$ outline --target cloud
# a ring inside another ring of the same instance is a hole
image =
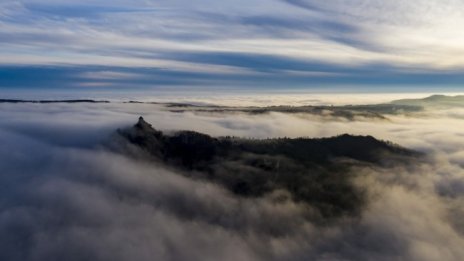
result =
[[[200,77],[201,84],[220,85],[267,86],[278,80],[279,85],[304,86],[319,84],[370,84],[374,83],[415,85],[422,84],[462,84],[462,48],[459,44],[464,37],[457,25],[462,24],[461,2],[455,0],[441,1],[420,1],[413,4],[400,1],[337,1],[333,2],[264,0],[242,1],[204,1],[194,4],[184,0],[170,1],[114,1],[110,4],[93,1],[8,1],[0,5],[1,65],[6,66],[18,65],[63,66],[112,66],[128,68],[145,68],[195,74],[191,77],[184,77],[186,84],[195,85]],[[280,68],[282,64],[286,67],[297,67],[303,72],[318,70],[327,74],[323,82],[320,75],[301,77],[301,73],[296,75],[286,73],[292,68]],[[171,75],[166,81],[150,80],[152,88],[162,83],[176,83],[177,75]],[[332,75],[340,72],[350,76],[334,82]],[[253,61],[246,66],[235,66],[239,58]],[[264,77],[250,77],[257,72],[268,72]],[[273,59],[283,62],[276,69]],[[77,81],[72,79],[65,79],[61,83]],[[171,54],[179,54],[183,59]],[[229,60],[225,57],[237,58]]]
[[[159,105],[110,103],[105,104],[0,104],[0,185],[0,235],[0,258],[7,260],[135,260],[290,260],[388,260],[400,258],[406,260],[459,260],[463,258],[464,228],[462,221],[464,188],[462,182],[464,174],[460,157],[464,148],[461,121],[445,110],[426,112],[420,115],[396,116],[389,121],[370,121],[363,119],[353,122],[315,117],[274,113],[256,116],[239,114],[225,115],[199,115],[192,113],[169,113]],[[368,134],[427,152],[427,158],[414,164],[389,168],[360,167],[353,170],[357,174],[356,185],[366,189],[369,194],[369,205],[358,218],[345,217],[328,226],[320,226],[307,219],[311,207],[292,201],[285,191],[278,191],[260,198],[244,198],[231,194],[218,185],[185,177],[182,172],[159,163],[133,159],[107,151],[98,146],[110,136],[114,129],[132,124],[141,115],[159,129],[191,129],[218,135],[260,136],[329,136],[341,133]]]

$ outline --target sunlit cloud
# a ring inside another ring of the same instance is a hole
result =
[[[4,250],[0,254],[1,258],[22,260],[55,259],[72,254],[74,259],[113,260],[153,260],[202,260],[206,259],[245,260],[306,260],[310,259],[361,260],[391,260],[399,257],[409,260],[461,260],[463,256],[464,232],[463,216],[464,176],[462,157],[464,146],[462,135],[464,111],[460,107],[424,111],[417,114],[389,116],[389,120],[358,119],[354,121],[299,114],[271,113],[259,115],[236,113],[221,115],[169,112],[162,104],[108,103],[0,104],[0,157],[0,180],[6,189],[0,190],[0,231],[7,236],[0,238]],[[383,168],[362,164],[352,169],[356,176],[353,182],[366,192],[366,204],[357,217],[345,216],[322,226],[307,216],[311,206],[294,200],[284,191],[278,190],[260,197],[243,197],[229,192],[218,184],[195,178],[196,172],[185,174],[185,170],[156,161],[146,161],[108,151],[100,145],[110,139],[116,129],[131,126],[140,114],[155,127],[166,132],[187,129],[199,131],[216,136],[233,135],[244,137],[323,137],[345,133],[371,135],[426,153],[425,158],[415,159],[408,164]],[[336,100],[341,103],[352,103],[354,94],[342,97],[318,96],[311,97],[328,104]],[[280,98],[254,96],[255,104],[267,104]],[[115,76],[114,72],[101,71],[97,76]],[[372,102],[387,98],[379,95],[370,97]],[[230,105],[236,105],[236,99],[229,99]],[[211,102],[227,99],[211,98]],[[415,97],[413,93],[401,97]]]
[[[406,3],[402,1],[333,1],[327,2],[298,0],[244,1],[202,1],[193,3],[184,0],[168,1],[113,1],[109,4],[98,1],[45,1],[21,0],[0,3],[0,50],[2,66],[56,65],[77,66],[91,65],[125,67],[144,67],[192,73],[208,73],[212,75],[202,83],[211,85],[211,77],[216,78],[215,84],[222,82],[226,84],[263,85],[276,81],[271,77],[267,82],[258,75],[265,73],[279,78],[279,84],[287,83],[291,86],[314,84],[313,80],[325,73],[328,84],[335,84],[330,78],[335,74],[348,74],[340,81],[361,84],[373,81],[368,78],[375,74],[380,84],[385,83],[423,84],[420,79],[426,76],[433,77],[432,83],[459,84],[463,82],[459,77],[464,66],[463,48],[464,34],[458,25],[464,24],[462,12],[463,4],[459,1],[417,1]],[[256,61],[249,65],[237,64],[238,59]],[[233,79],[223,79],[223,73],[236,75]],[[263,60],[258,57],[272,57],[281,61]],[[364,68],[374,68],[369,75],[364,72]],[[298,66],[305,63],[313,66]],[[257,78],[249,76],[258,74]]]

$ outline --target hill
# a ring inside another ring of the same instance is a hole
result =
[[[434,95],[421,99],[405,99],[393,101],[392,104],[403,106],[418,106],[426,108],[447,108],[460,107],[464,107],[464,95],[451,96],[439,95]]]
[[[336,137],[315,139],[305,138],[292,139],[288,138],[266,139],[261,140],[226,137],[217,138],[191,131],[182,131],[169,135],[157,130],[141,118],[132,128],[118,130],[116,137],[117,142],[111,147],[119,152],[136,154],[133,149],[141,151],[150,159],[162,162],[180,170],[192,178],[202,179],[220,184],[232,192],[247,197],[259,197],[276,190],[287,190],[294,200],[306,203],[316,209],[322,218],[330,218],[358,214],[364,203],[364,192],[354,185],[350,180],[357,174],[352,171],[353,167],[369,165],[382,167],[390,162],[403,163],[419,154],[393,144],[378,140],[370,136],[341,135]]]

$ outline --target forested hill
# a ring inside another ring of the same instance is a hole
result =
[[[390,143],[378,140],[370,136],[354,136],[345,134],[337,137],[312,139],[308,138],[246,139],[231,137],[217,138],[191,131],[181,131],[169,136],[157,130],[141,118],[134,127],[117,131],[117,146],[112,146],[120,151],[127,152],[137,148],[155,160],[160,161],[180,170],[193,178],[205,179],[220,184],[234,193],[244,196],[262,196],[277,189],[287,190],[295,200],[305,202],[318,209],[322,217],[338,217],[345,214],[357,214],[364,203],[363,192],[352,184],[351,179],[355,174],[351,171],[353,166],[370,164],[380,166],[389,161],[398,161],[416,157],[420,154]]]

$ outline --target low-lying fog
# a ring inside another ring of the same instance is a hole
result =
[[[263,114],[170,112],[162,105],[117,103],[101,104],[29,104],[15,104],[5,103],[0,105],[0,260],[328,260],[464,260],[464,108],[447,108],[427,110],[416,113],[388,115],[386,120],[359,117],[354,120],[305,114],[289,114],[273,112]],[[388,169],[357,168],[358,177],[354,182],[368,191],[369,202],[360,217],[346,217],[329,226],[313,225],[303,214],[306,206],[288,199],[278,200],[280,191],[260,198],[239,197],[212,183],[190,179],[161,164],[133,159],[104,150],[98,145],[107,140],[116,129],[132,126],[140,115],[160,131],[193,130],[216,136],[234,136],[259,138],[278,137],[326,137],[342,134],[371,135],[379,139],[391,141],[405,147],[427,153],[426,160]],[[187,218],[183,211],[194,213],[196,218]]]

